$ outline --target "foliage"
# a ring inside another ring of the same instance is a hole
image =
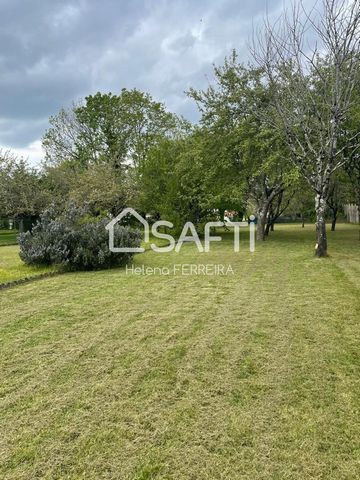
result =
[[[67,266],[72,269],[83,269],[104,268],[126,264],[132,257],[132,253],[114,253],[109,250],[108,243],[108,233],[105,227],[109,220],[108,218],[94,219],[90,221],[84,210],[78,208],[74,205],[70,205],[66,211],[59,215],[54,208],[50,208],[43,213],[31,232],[24,233],[19,236],[20,256],[25,263],[32,265],[56,265]],[[140,233],[122,226],[115,226],[114,232],[115,244],[119,247],[125,246],[130,247],[138,246],[140,242]]]
[[[296,52],[288,52],[281,42],[277,46],[273,65],[247,66],[240,64],[236,51],[219,66],[214,67],[214,82],[205,90],[190,89],[188,95],[196,102],[201,114],[200,123],[195,127],[167,111],[164,105],[153,100],[150,95],[135,89],[122,89],[119,95],[96,93],[68,110],[63,109],[50,120],[50,127],[42,139],[47,158],[40,173],[9,154],[0,157],[0,215],[36,216],[47,206],[54,203],[61,211],[71,202],[79,208],[86,207],[91,216],[117,215],[124,207],[132,206],[155,220],[161,218],[172,222],[179,230],[185,221],[191,221],[199,226],[206,220],[223,218],[225,210],[252,213],[257,215],[257,239],[264,239],[269,228],[288,207],[305,218],[315,209],[309,205],[308,183],[317,199],[318,237],[324,240],[318,248],[318,255],[326,255],[325,209],[327,205],[336,215],[339,205],[348,199],[360,201],[359,161],[357,135],[359,131],[359,82],[354,79],[354,57],[346,58],[341,65],[334,65],[332,56],[316,54],[303,62],[310,62],[309,68],[294,64],[292,53],[302,56],[301,47],[289,39]],[[348,91],[351,97],[334,118],[332,104],[334,91],[342,92],[342,87],[334,83],[333,72],[352,73]],[[334,173],[343,165],[349,180],[343,174],[334,189]],[[294,27],[299,28],[302,20],[295,15]],[[267,38],[270,46],[280,38]],[[329,3],[328,14],[335,14]],[[264,52],[256,52],[260,61]]]
[[[17,157],[9,152],[0,151],[0,214],[17,218],[22,218],[26,216],[37,216],[43,208],[46,203],[46,196],[41,184],[41,178],[38,172],[29,166],[25,160]]]
[[[63,110],[50,119],[51,126],[44,136],[43,143],[46,153],[46,162],[44,166],[44,180],[51,200],[59,205],[64,204],[64,197],[80,206],[86,204],[93,214],[97,215],[102,212],[107,212],[115,215],[126,206],[133,205],[138,196],[139,169],[148,157],[148,152],[167,138],[175,138],[189,129],[187,122],[166,111],[164,105],[153,100],[150,95],[136,89],[130,90],[123,89],[119,95],[97,93],[86,97],[85,101],[73,106],[69,111]]]
[[[313,222],[315,221],[314,196],[313,191],[307,182],[302,178],[300,178],[296,187],[295,193],[290,203],[288,210],[288,214],[300,217],[303,221],[307,220]]]
[[[330,191],[332,179],[335,172],[348,162],[349,156],[346,150],[355,151],[359,149],[359,129],[350,129],[347,119],[352,112],[354,105],[354,95],[360,84],[359,66],[360,50],[360,17],[359,2],[324,0],[320,3],[320,15],[317,9],[307,9],[300,3],[294,3],[290,14],[285,11],[280,18],[272,23],[267,21],[253,48],[254,59],[266,75],[266,80],[271,92],[271,103],[273,107],[273,115],[267,115],[266,120],[270,127],[284,135],[289,152],[289,157],[314,191],[317,230],[315,252],[318,257],[327,257],[327,237],[325,219],[326,206]]]
[[[276,196],[281,195],[285,189],[293,180],[297,173],[288,162],[288,157],[283,136],[269,127],[264,118],[269,115],[271,93],[268,86],[263,80],[263,73],[261,69],[246,67],[239,62],[237,54],[234,50],[232,56],[225,59],[224,64],[214,69],[215,83],[202,92],[190,89],[189,94],[196,102],[202,114],[201,122],[208,130],[207,135],[208,139],[215,138],[208,153],[212,166],[217,165],[216,174],[219,179],[223,178],[222,168],[232,162],[232,181],[226,180],[230,186],[236,181],[238,193],[243,192],[238,198],[238,203],[248,203],[248,207],[255,209],[257,216],[261,219],[258,223],[258,239],[263,239],[266,221],[270,207]],[[229,191],[223,188],[223,192]],[[214,169],[209,166],[210,171]]]
[[[129,177],[121,175],[107,164],[93,165],[78,175],[69,192],[69,200],[73,202],[80,207],[83,205],[87,205],[93,214],[97,215],[102,212],[109,212],[116,215],[123,209],[131,197]]]
[[[44,134],[43,143],[47,161],[52,164],[59,164],[65,161],[73,164],[78,168],[83,168],[93,164],[104,163],[109,163],[115,168],[122,168],[130,162],[136,165],[140,163],[151,145],[174,129],[178,120],[175,116],[165,110],[164,105],[153,100],[150,95],[135,89],[131,90],[123,89],[119,95],[97,93],[86,97],[84,102],[75,105],[69,110],[62,109],[57,115],[50,118],[50,129]]]
[[[142,209],[169,221],[180,227],[184,222],[189,221],[198,224],[210,218],[215,219],[215,209],[242,208],[242,192],[237,181],[237,174],[236,167],[230,158],[226,158],[226,154],[220,150],[228,148],[227,142],[219,143],[218,138],[204,129],[196,129],[196,130],[186,137],[181,139],[165,139],[156,146],[151,149],[140,170],[140,191],[139,204]]]

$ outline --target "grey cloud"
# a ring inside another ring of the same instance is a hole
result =
[[[159,0],[102,0],[51,0],[1,0],[0,5],[0,144],[16,148],[25,147],[40,138],[46,128],[48,117],[56,113],[60,107],[70,105],[72,101],[99,90],[118,92],[123,87],[136,87],[149,92],[156,98],[166,103],[168,108],[193,120],[197,118],[196,107],[183,94],[190,86],[205,87],[212,70],[212,63],[219,63],[234,47],[238,48],[241,56],[246,59],[246,41],[251,31],[253,19],[258,19],[265,13],[266,5],[269,11],[276,11],[283,3],[279,0],[255,0],[251,2],[236,0]]]

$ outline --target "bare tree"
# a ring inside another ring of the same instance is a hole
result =
[[[286,12],[280,19],[273,23],[266,19],[264,27],[253,43],[252,52],[257,63],[263,68],[272,91],[273,115],[268,119],[272,126],[281,130],[285,136],[292,160],[310,185],[315,194],[316,226],[316,255],[320,257],[327,256],[327,240],[325,218],[326,205],[330,187],[330,182],[334,172],[344,165],[359,147],[359,130],[349,131],[345,128],[346,119],[353,107],[354,99],[353,93],[358,81],[360,34],[360,0],[351,1],[343,0],[322,0],[320,11],[314,8],[310,12],[306,11],[301,2],[294,3],[290,14]]]

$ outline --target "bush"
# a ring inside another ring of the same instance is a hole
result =
[[[58,214],[53,207],[43,213],[31,232],[24,233],[19,236],[20,256],[25,263],[34,265],[57,265],[66,266],[71,269],[85,269],[106,268],[123,265],[129,262],[134,255],[130,253],[114,253],[109,250],[108,241],[108,231],[104,228],[109,221],[109,218],[97,219],[86,216],[86,211],[72,205],[62,214]],[[138,247],[140,243],[140,232],[129,228],[116,225],[114,231],[115,245],[119,247]]]

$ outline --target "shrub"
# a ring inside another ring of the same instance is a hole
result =
[[[19,236],[20,252],[21,259],[27,264],[48,265],[61,265],[73,269],[85,269],[106,268],[123,265],[129,262],[134,254],[130,253],[114,253],[109,250],[108,241],[108,231],[104,228],[109,221],[109,218],[97,219],[87,216],[85,210],[71,205],[64,213],[58,214],[53,206],[43,213],[31,232],[24,233]],[[115,246],[122,247],[138,247],[140,243],[140,232],[129,228],[116,225],[114,231]]]

